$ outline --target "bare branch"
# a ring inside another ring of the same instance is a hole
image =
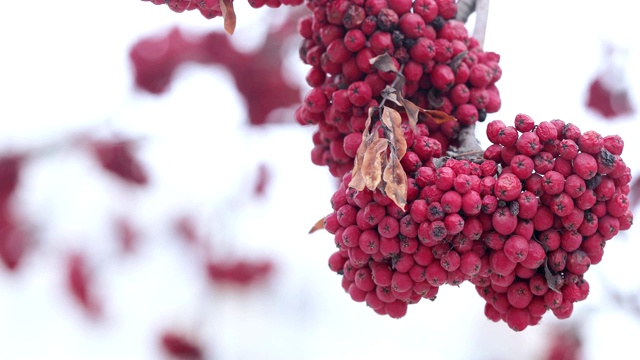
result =
[[[476,4],[476,0],[461,0],[457,2],[457,7],[456,20],[466,23],[469,17],[475,10]]]
[[[473,32],[473,37],[478,40],[481,47],[483,47],[484,43],[487,26],[488,19],[489,5],[490,0],[476,0],[475,3],[476,20],[475,25]]]

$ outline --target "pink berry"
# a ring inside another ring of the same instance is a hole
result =
[[[510,285],[507,292],[507,296],[510,304],[514,307],[520,309],[524,309],[528,306],[532,299],[533,295],[531,291],[527,282],[523,281],[517,281]]]
[[[504,245],[503,250],[505,254],[511,261],[516,262],[520,262],[524,260],[528,255],[529,245],[527,239],[521,236],[517,235],[511,235],[507,240]]]

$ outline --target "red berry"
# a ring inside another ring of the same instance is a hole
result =
[[[533,132],[525,132],[518,138],[516,143],[516,147],[520,153],[530,157],[538,153],[542,148],[541,144],[541,140],[537,134]],[[555,127],[554,130],[555,133]]]
[[[594,155],[600,152],[604,145],[604,139],[600,134],[595,131],[590,131],[585,132],[581,134],[577,141],[580,151],[590,154]]]
[[[526,132],[533,130],[535,123],[533,119],[528,115],[522,113],[515,116],[515,126],[517,130],[523,133]]]
[[[587,153],[582,152],[576,156],[576,157],[573,161],[573,170],[577,175],[586,180],[593,178],[597,174],[598,166],[596,159],[591,155]]]
[[[557,130],[555,126],[550,122],[544,121],[539,123],[535,130],[535,133],[538,137],[541,143],[547,143],[554,140],[557,140]]]
[[[430,76],[431,82],[433,87],[439,90],[447,90],[454,85],[455,76],[453,70],[448,65],[442,64],[437,64],[433,69]]]
[[[520,264],[528,268],[533,269],[537,269],[545,262],[546,256],[545,249],[539,243],[534,240],[530,239],[528,242],[529,248],[527,256]]]
[[[522,331],[531,324],[531,317],[529,311],[526,309],[520,309],[512,307],[506,312],[506,316],[505,320],[508,325],[512,330],[517,331]]]
[[[516,262],[509,259],[503,250],[498,250],[491,253],[490,258],[491,269],[497,274],[505,276],[513,272],[516,266]]]
[[[532,173],[534,169],[534,163],[531,157],[524,155],[520,154],[515,156],[511,159],[510,166],[511,170],[518,178],[522,180],[526,180]]]
[[[494,192],[496,196],[499,200],[508,201],[512,201],[518,198],[520,194],[522,189],[522,185],[520,181],[516,175],[511,173],[502,173],[498,178],[494,188]]]
[[[520,309],[524,309],[528,306],[534,296],[529,288],[528,282],[522,281],[517,281],[509,286],[507,293],[507,297],[511,305],[516,308]]]
[[[516,262],[520,262],[524,260],[528,255],[529,245],[528,240],[521,236],[517,235],[511,235],[507,240],[504,245],[503,250],[505,254],[511,261]]]

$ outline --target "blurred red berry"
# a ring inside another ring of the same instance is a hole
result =
[[[14,216],[7,207],[0,207],[0,258],[8,270],[13,271],[17,269],[25,255],[31,243],[31,239],[28,232],[17,222]]]
[[[200,345],[193,340],[175,332],[167,331],[160,335],[160,346],[165,353],[173,358],[183,360],[194,360],[203,359],[203,352]]]
[[[11,195],[15,190],[18,184],[20,177],[20,170],[24,157],[20,155],[7,153],[0,156],[0,206],[3,206]]]
[[[91,149],[101,165],[105,170],[132,185],[146,185],[149,181],[147,172],[139,160],[135,156],[133,152],[133,142],[129,140],[106,140],[104,141],[95,141],[90,144]]]
[[[73,252],[68,255],[66,262],[67,286],[74,299],[81,305],[88,315],[93,317],[98,316],[100,312],[100,308],[91,290],[91,275],[88,267],[87,260],[84,254],[79,252]]]
[[[254,261],[242,260],[222,260],[220,261],[210,261],[207,265],[207,272],[211,280],[216,283],[227,284],[231,284],[241,286],[246,286],[263,281],[269,277],[273,270],[273,263],[269,260]]]

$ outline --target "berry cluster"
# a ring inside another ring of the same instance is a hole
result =
[[[403,76],[402,94],[420,108],[439,110],[456,117],[460,125],[465,126],[485,119],[487,113],[497,112],[501,104],[499,93],[495,84],[501,77],[498,54],[484,52],[475,39],[469,36],[463,23],[454,19],[458,5],[452,0],[307,0],[307,6],[314,13],[301,19],[298,30],[304,39],[300,47],[300,57],[305,64],[312,65],[305,80],[312,87],[296,113],[296,120],[303,125],[313,124],[319,127],[313,139],[312,161],[319,166],[327,165],[333,176],[340,177],[352,168],[354,154],[349,150],[353,140],[357,141],[364,129],[368,109],[381,103],[383,89],[397,80],[396,73],[375,67],[370,59],[388,53]],[[443,148],[447,148],[452,138],[446,135],[437,135],[433,128],[431,136],[442,141]]]
[[[512,329],[519,331],[538,322],[548,309],[558,318],[570,317],[574,302],[587,298],[590,284],[583,277],[589,266],[602,260],[604,244],[621,230],[629,229],[633,220],[628,201],[630,171],[621,158],[623,143],[619,136],[603,137],[593,131],[580,132],[577,126],[556,120],[535,125],[530,116],[518,114],[514,126],[507,126],[501,121],[492,121],[487,128],[487,136],[494,143],[485,150],[485,160],[479,164],[466,160],[449,159],[440,165],[433,159],[441,156],[441,149],[425,153],[423,144],[432,141],[425,125],[419,124],[416,132],[406,127],[407,150],[400,162],[407,175],[407,206],[403,210],[379,190],[356,191],[348,186],[352,174],[346,174],[331,200],[333,211],[324,220],[325,229],[334,235],[338,251],[329,257],[329,267],[343,276],[342,285],[354,300],[366,303],[378,313],[397,318],[405,315],[408,304],[417,303],[422,297],[433,298],[442,284],[458,285],[468,279],[486,301],[485,315],[493,321],[504,320]]]
[[[496,180],[492,197],[499,203],[492,215],[493,230],[482,236],[486,246],[491,249],[489,258],[492,272],[486,279],[475,279],[477,290],[487,302],[484,314],[493,321],[505,320],[516,331],[537,323],[549,308],[557,318],[563,319],[572,315],[573,303],[586,299],[590,286],[583,276],[590,266],[601,261],[606,243],[622,230],[630,229],[633,217],[627,197],[632,174],[621,157],[625,142],[617,135],[603,137],[595,131],[581,132],[576,125],[559,120],[545,121],[536,126],[530,116],[518,114],[514,126],[507,126],[501,121],[492,121],[487,128],[487,136],[493,144],[486,149],[484,157],[503,168]]]
[[[440,143],[429,136],[429,130],[425,124],[418,124],[415,132],[409,127],[404,127],[404,134],[407,141],[407,151],[400,164],[409,176],[407,198],[410,210],[405,212],[379,190],[373,191],[366,189],[357,191],[348,185],[352,177],[351,173],[344,174],[339,188],[332,197],[331,202],[334,211],[325,218],[324,226],[327,231],[335,235],[335,243],[339,250],[329,257],[329,268],[343,276],[342,285],[355,301],[365,302],[379,314],[387,314],[394,318],[400,318],[406,314],[408,304],[416,303],[422,298],[434,299],[441,284],[458,282],[454,277],[460,273],[443,261],[445,238],[451,240],[445,226],[457,226],[455,216],[448,216],[439,200],[445,194],[432,183],[435,176],[435,171],[431,159],[442,155]],[[434,200],[430,209],[427,198]],[[448,210],[451,205],[445,202]]]
[[[222,17],[223,13],[221,9],[220,0],[141,0],[144,1],[149,1],[157,5],[162,5],[166,4],[172,11],[179,13],[192,10],[198,10],[205,18],[210,19],[217,17]],[[248,0],[249,4],[254,8],[260,8],[266,6],[272,8],[278,8],[283,5],[296,6],[303,4],[303,0]]]
[[[192,10],[198,10],[205,18],[210,19],[221,16],[223,16],[220,6],[219,0],[145,0],[141,1],[149,1],[156,5],[162,5],[166,4],[172,11],[179,13]]]
[[[295,25],[285,22],[282,26],[268,33],[262,47],[251,53],[241,52],[234,47],[227,35],[218,31],[212,31],[199,34],[185,34],[178,28],[174,28],[164,35],[142,38],[132,46],[129,55],[133,67],[136,88],[154,94],[164,93],[170,86],[177,69],[185,63],[193,62],[204,65],[222,65],[233,77],[236,89],[246,99],[248,119],[251,125],[261,125],[283,121],[272,114],[275,109],[286,107],[299,103],[300,97],[299,86],[288,83],[281,73],[283,59],[280,54],[284,54],[283,47],[289,34],[295,32]],[[259,82],[254,81],[258,76],[262,80]]]
[[[206,266],[207,273],[210,280],[217,283],[232,284],[239,286],[246,286],[263,281],[270,276],[274,268],[274,264],[269,260],[256,261],[242,260],[233,260],[229,261],[209,261]]]
[[[254,8],[260,8],[265,6],[271,8],[278,8],[283,5],[292,6],[298,6],[303,4],[305,0],[249,0],[250,6]]]

